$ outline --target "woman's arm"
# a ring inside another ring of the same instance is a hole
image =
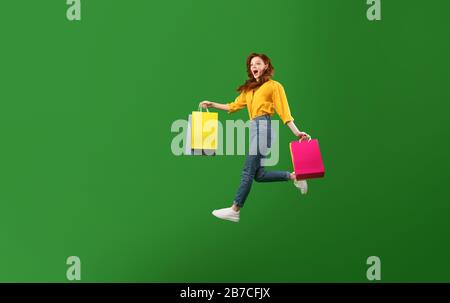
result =
[[[299,130],[293,121],[294,119],[291,114],[285,91],[283,87],[279,82],[275,82],[275,84],[272,97],[274,101],[275,109],[282,120],[284,124],[285,124],[289,127],[293,134],[301,140],[306,139],[311,137],[306,133]]]
[[[300,139],[308,139],[306,138],[310,137],[307,133],[303,132],[300,131],[297,127],[293,121],[290,121],[285,124],[290,128],[294,135]]]
[[[229,111],[229,107],[228,104],[224,104],[208,101],[203,101],[201,102],[200,103],[200,107],[201,105],[204,109],[207,108],[215,108],[220,110]]]

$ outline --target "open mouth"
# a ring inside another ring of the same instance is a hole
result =
[[[253,73],[254,75],[258,74],[258,70],[254,70]]]

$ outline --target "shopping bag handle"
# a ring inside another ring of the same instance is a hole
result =
[[[198,106],[200,112],[202,112],[203,107],[199,104],[199,108]],[[209,112],[208,107],[206,107],[206,111]]]

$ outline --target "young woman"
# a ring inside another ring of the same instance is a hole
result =
[[[238,89],[240,95],[232,102],[224,104],[208,101],[203,101],[199,104],[204,108],[215,108],[233,113],[247,106],[250,119],[250,148],[256,151],[247,155],[242,173],[240,185],[231,207],[215,210],[211,213],[216,217],[234,222],[239,222],[240,216],[240,210],[243,206],[250,191],[253,180],[260,182],[269,182],[293,180],[296,187],[300,190],[302,194],[306,194],[307,190],[307,185],[306,180],[296,180],[295,174],[287,171],[266,171],[261,164],[261,160],[267,155],[267,150],[264,150],[259,142],[265,141],[268,149],[271,145],[271,118],[275,110],[284,124],[288,126],[295,136],[301,139],[305,139],[309,137],[307,133],[299,131],[295,124],[290,112],[289,106],[283,86],[278,82],[271,79],[274,69],[269,58],[263,54],[251,53],[247,59],[247,73],[249,78]]]

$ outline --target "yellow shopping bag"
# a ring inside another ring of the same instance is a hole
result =
[[[201,151],[206,154],[214,154],[217,149],[218,143],[218,112],[209,112],[207,108],[207,112],[202,112],[202,107],[200,106],[198,111],[193,111],[191,118],[191,147],[194,151],[196,150]]]

